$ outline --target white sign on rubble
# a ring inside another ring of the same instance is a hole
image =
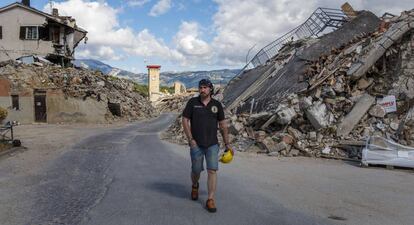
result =
[[[381,105],[384,109],[385,109],[386,113],[395,112],[397,111],[396,100],[395,96],[393,95],[389,95],[391,96],[385,96],[384,98],[380,99],[377,100],[377,104]]]

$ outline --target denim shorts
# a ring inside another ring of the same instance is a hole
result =
[[[196,174],[198,174],[202,171],[204,170],[203,162],[205,156],[206,160],[207,170],[218,170],[219,146],[216,144],[206,148],[200,147],[198,146],[194,148],[190,148],[190,152],[192,165],[192,172]]]

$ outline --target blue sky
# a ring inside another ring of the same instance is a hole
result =
[[[228,68],[240,68],[244,66],[247,52],[253,46],[252,50],[248,57],[250,58],[265,45],[305,21],[308,16],[318,7],[340,8],[344,0],[184,0],[56,0],[52,2],[53,7],[58,8],[60,14],[72,16],[77,20],[77,24],[88,31],[88,43],[79,46],[76,53],[76,58],[91,58],[100,60],[113,66],[135,72],[146,72],[146,64],[161,64],[164,71],[205,70]],[[399,15],[402,10],[412,9],[414,5],[411,0],[349,0],[348,2],[357,10],[368,9],[379,15],[389,12]],[[31,6],[44,11],[50,11],[49,0],[31,0]],[[2,6],[15,2],[17,0],[0,0]]]

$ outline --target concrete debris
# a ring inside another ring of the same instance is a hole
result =
[[[400,15],[384,21],[367,11],[357,12],[350,9],[350,13],[355,13],[355,18],[338,29],[316,40],[300,40],[300,45],[284,49],[267,64],[247,71],[229,83],[224,92],[224,102],[234,114],[229,114],[231,126],[234,131],[232,137],[233,145],[248,146],[246,149],[256,149],[257,153],[269,153],[273,156],[304,156],[361,159],[362,147],[354,143],[364,143],[367,137],[375,135],[387,138],[398,137],[397,143],[414,147],[414,117],[407,116],[412,105],[411,101],[414,97],[414,26],[410,25],[414,19],[414,10],[405,11]],[[178,125],[174,124],[169,130],[176,130]],[[256,147],[251,147],[249,140],[254,142]],[[175,133],[174,138],[182,134]]]
[[[172,112],[181,113],[182,111],[185,107],[185,105],[190,98],[193,97],[194,93],[181,93],[183,94],[172,96],[166,97],[161,99],[155,103],[156,108],[161,112]]]
[[[369,114],[374,117],[382,118],[386,115],[386,111],[385,111],[384,107],[383,107],[380,105],[374,105],[374,107],[373,105],[369,111]]]
[[[292,108],[286,107],[282,107],[281,109],[276,112],[277,118],[276,117],[276,122],[282,125],[285,125],[290,123],[292,119],[296,116],[296,113],[294,109]]]
[[[368,94],[366,94],[359,98],[359,99],[352,109],[345,117],[341,123],[339,124],[337,132],[337,136],[345,136],[349,134],[359,122],[361,118],[365,115],[368,110],[375,101],[375,98]]]
[[[318,102],[306,109],[306,114],[307,118],[314,127],[317,130],[323,128],[324,128],[330,125],[332,116],[331,115],[327,110],[326,106],[323,102]]]
[[[374,81],[374,79],[372,78],[367,79],[363,78],[359,79],[361,80],[358,80],[358,89],[360,90],[364,90],[370,86]]]
[[[271,137],[266,137],[266,138],[262,140],[262,141],[258,143],[262,145],[263,145],[264,149],[266,149],[268,153],[275,152],[279,152],[280,146],[277,146],[276,144]]]

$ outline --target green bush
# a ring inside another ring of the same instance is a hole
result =
[[[8,113],[9,112],[5,109],[1,107],[0,108],[0,121],[2,121],[7,117]]]
[[[162,86],[160,88],[160,92],[164,93],[165,92],[169,93],[170,94],[174,94],[175,90],[174,87]]]
[[[148,97],[148,87],[147,85],[137,84],[139,83],[134,83],[134,91],[141,95],[145,97]]]
[[[148,85],[141,84],[135,83],[134,84],[134,91],[145,97],[148,97]],[[160,86],[160,92],[163,93],[168,92],[166,93],[173,94],[174,92],[174,87],[162,86]]]

